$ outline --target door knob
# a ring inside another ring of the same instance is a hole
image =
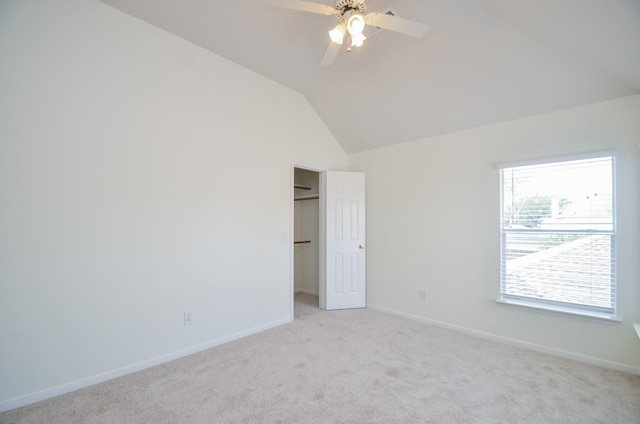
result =
[[[362,249],[366,248],[365,247],[365,244],[359,244],[359,248]]]

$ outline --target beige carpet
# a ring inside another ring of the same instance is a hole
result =
[[[640,423],[640,376],[630,375],[484,340],[369,310],[323,312],[314,307],[317,298],[303,295],[296,298],[296,318],[293,323],[176,361],[0,415],[0,423],[378,423]]]

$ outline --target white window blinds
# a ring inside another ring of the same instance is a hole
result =
[[[593,157],[532,164],[502,166],[500,170],[501,186],[501,300],[555,310],[615,318],[615,203],[614,174],[615,158],[613,154],[603,154]]]

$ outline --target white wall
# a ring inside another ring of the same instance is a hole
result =
[[[367,172],[368,304],[474,331],[533,344],[541,348],[565,352],[619,368],[640,372],[640,341],[631,324],[640,320],[640,95],[574,109],[547,114],[350,155],[350,169]],[[617,170],[617,193],[618,221],[617,254],[618,308],[624,323],[610,324],[548,314],[496,304],[499,293],[499,186],[497,163],[605,150],[618,149]],[[428,289],[429,299],[425,302],[419,301],[419,289]]]
[[[0,278],[0,409],[10,408],[190,352],[207,345],[291,320],[291,244],[282,240],[282,233],[291,231],[292,162],[322,169],[346,169],[347,156],[302,96],[241,67],[93,0],[5,0],[0,5]],[[183,311],[193,312],[194,324],[183,327]]]

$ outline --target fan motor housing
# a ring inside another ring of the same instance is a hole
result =
[[[362,14],[366,13],[366,6],[363,0],[341,0],[336,3],[335,9],[337,13],[336,14],[338,18],[342,21],[344,20],[344,15],[349,11],[353,11]]]

